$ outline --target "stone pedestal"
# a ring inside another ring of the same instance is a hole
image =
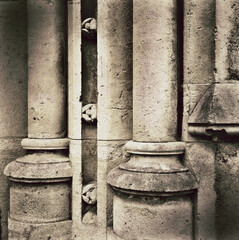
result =
[[[65,139],[66,127],[66,92],[65,94],[66,82],[64,65],[65,49],[65,2],[55,0],[50,2],[46,0],[41,1],[33,0],[29,0],[28,3],[28,139],[22,140],[22,147],[28,150],[28,155],[18,159],[7,165],[4,172],[12,182],[10,190],[9,233],[9,239],[70,239],[71,235],[71,168],[68,156],[68,150],[69,140]]]
[[[193,196],[197,185],[196,180],[182,161],[185,147],[183,142],[177,142],[177,107],[178,97],[177,90],[178,86],[177,71],[177,1],[157,1],[151,0],[146,3],[142,1],[134,1],[133,10],[133,133],[133,141],[128,142],[125,146],[126,151],[131,155],[130,161],[121,164],[108,174],[108,182],[115,190],[113,220],[115,233],[126,239],[192,239],[194,234],[193,217]]]

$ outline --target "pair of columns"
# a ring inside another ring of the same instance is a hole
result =
[[[126,239],[141,238],[194,238],[193,199],[197,186],[196,180],[188,169],[183,163],[184,143],[179,141],[178,130],[178,87],[178,13],[179,5],[176,0],[164,1],[135,1],[125,1],[98,0],[98,7],[98,177],[98,221],[104,228],[101,236],[105,237],[110,215],[110,206],[114,194],[113,211],[113,229],[116,234]],[[5,173],[12,181],[10,193],[9,239],[25,236],[27,240],[46,233],[48,237],[55,236],[69,238],[71,230],[71,179],[73,171],[73,222],[77,233],[77,225],[81,218],[81,210],[77,205],[81,203],[81,191],[78,185],[81,181],[79,161],[81,152],[81,145],[78,141],[81,137],[81,105],[76,108],[81,93],[79,76],[69,74],[75,81],[68,83],[72,86],[69,94],[69,131],[68,136],[71,140],[71,148],[72,170],[67,152],[69,140],[66,136],[66,87],[65,50],[66,28],[65,1],[46,1],[28,0],[28,59],[29,70],[28,139],[23,140],[22,145],[29,151],[28,155],[13,162],[6,167]],[[73,74],[81,65],[79,45],[77,52],[69,51],[74,61]],[[122,164],[122,146],[126,142],[125,149],[130,155],[130,160]],[[72,12],[77,21],[80,2],[73,1]],[[80,37],[80,28],[77,33],[69,31],[75,41]],[[105,180],[109,183],[115,190],[113,195]],[[231,66],[231,77],[237,74]],[[232,54],[230,58],[233,63],[236,55]],[[132,100],[132,75],[133,77],[133,105]]]

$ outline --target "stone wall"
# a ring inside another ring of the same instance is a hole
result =
[[[7,221],[9,205],[9,183],[6,176],[4,176],[3,171],[6,165],[20,156],[23,156],[25,152],[20,145],[21,139],[25,137],[27,133],[27,34],[26,1],[0,1],[0,84],[0,163],[0,201],[1,223],[1,240],[7,240]]]

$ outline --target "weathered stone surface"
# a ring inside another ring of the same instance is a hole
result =
[[[0,121],[0,137],[24,137],[27,133],[27,22],[26,1],[0,1],[0,16],[1,20],[0,25],[0,57],[1,61],[0,66],[0,110],[1,114]]]
[[[239,97],[239,84],[212,84],[207,90],[200,99],[194,109],[188,120],[189,124],[194,125],[222,125],[239,124],[239,105],[238,101]]]
[[[217,197],[215,205],[216,229],[218,239],[226,240],[229,239],[236,240],[239,235],[239,205],[238,201],[239,191],[239,144],[237,143],[221,143],[217,145],[215,159],[215,184],[214,184]]]
[[[9,217],[14,220],[21,222],[38,223],[57,222],[70,219],[71,193],[71,182],[67,182],[50,184],[42,183],[44,184],[36,183],[38,184],[26,183],[19,183],[13,182],[10,188],[10,208]]]
[[[190,196],[167,198],[152,198],[142,197],[124,196],[114,196],[114,229],[115,233],[125,239],[150,240],[155,239],[192,239],[193,237],[192,227],[193,223],[192,214],[192,202]]]
[[[97,204],[98,226],[99,228],[98,239],[107,239],[107,226],[112,224],[113,192],[109,185],[108,186],[106,180],[108,172],[120,163],[126,161],[124,152],[122,148],[126,141],[132,138],[132,1],[128,0],[99,0],[97,7],[97,38],[98,60],[98,103],[97,108],[98,112],[97,117],[98,121],[97,126],[97,152],[98,156],[97,167],[97,185],[98,183]]]
[[[67,240],[71,239],[71,235],[72,221],[68,220],[69,221],[63,221],[55,223],[39,224],[24,223],[16,221],[9,219],[9,240],[20,240],[18,239],[25,240],[44,240],[48,239],[55,240]]]
[[[188,169],[181,162],[184,151],[185,144],[182,142],[156,143],[143,143],[130,141],[125,146],[125,148],[131,155],[130,161],[126,163],[122,163],[111,171],[108,176],[107,180],[109,184],[120,191],[132,192],[132,194],[149,195],[162,195],[182,192],[191,191],[197,188],[197,184],[196,180]]]
[[[80,230],[81,226],[82,214],[82,185],[83,187],[82,180],[82,141],[80,140],[75,140],[71,139],[70,141],[69,150],[69,157],[71,162],[72,172],[72,208],[71,206],[72,214],[71,212],[72,220],[72,239],[76,240],[80,238],[81,234]]]
[[[65,156],[60,154],[48,153],[37,153],[33,154],[30,154],[23,157],[19,158],[13,162],[12,162],[4,169],[4,174],[9,177],[14,181],[23,181],[30,182],[28,181],[41,182],[47,182],[64,181],[72,177],[72,173],[69,158]]]
[[[184,2],[184,44],[184,84],[210,84],[214,82],[214,71],[215,49],[214,31],[215,27],[215,0],[189,0]]]
[[[21,139],[17,138],[7,138],[3,139],[0,139],[0,170],[1,168],[0,177],[0,201],[1,223],[1,236],[0,238],[3,240],[7,240],[7,222],[9,207],[9,181],[8,181],[6,176],[3,174],[3,170],[6,166],[8,164],[12,161],[19,157],[23,156],[25,154],[25,150],[21,148],[20,141],[21,143]]]
[[[197,228],[197,238],[204,240],[213,240],[217,239],[215,229],[215,215],[216,193],[214,187],[216,174],[215,169],[214,163],[215,159],[215,146],[213,143],[205,142],[196,142],[194,143],[187,143],[186,146],[185,159],[185,163],[194,173],[198,181],[199,185],[197,195],[197,212],[194,217]]]
[[[133,61],[134,65],[133,72],[134,79],[133,92],[133,130],[134,134],[133,139],[136,141],[146,141],[150,142],[167,141],[175,141],[177,133],[177,57],[176,44],[177,38],[176,5],[176,1],[159,1],[149,0],[146,5],[144,1],[134,1],[133,44]]]
[[[216,70],[216,80],[222,82],[235,80],[238,81],[239,79],[239,70],[238,66],[239,62],[238,52],[239,50],[238,44],[239,34],[238,28],[239,24],[238,16],[239,10],[239,5],[238,1],[234,0],[230,0],[228,1],[216,1],[216,25],[217,29],[216,36],[216,64],[215,62]]]
[[[39,150],[51,150],[64,149],[68,149],[69,147],[69,140],[68,138],[50,139],[34,139],[26,138],[22,140],[21,144],[24,149]]]
[[[84,184],[87,184],[89,182],[98,180],[97,179],[97,140],[95,139],[89,139],[87,140],[82,140],[82,168],[83,180]]]
[[[197,185],[196,180],[189,171],[182,172],[178,173],[163,173],[159,174],[151,173],[128,172],[119,168],[115,168],[114,170],[110,172],[107,179],[108,183],[120,191],[125,191],[129,193],[132,191],[132,193],[143,195],[162,195],[182,193],[193,190],[197,189]]]
[[[67,21],[68,25],[68,81],[68,137],[72,139],[82,139],[82,125],[80,124],[82,103],[81,100],[82,87],[81,76],[82,69],[81,65],[82,61],[81,52],[81,11],[81,0],[76,0],[72,1],[67,1],[68,13],[68,17]]]
[[[184,153],[185,147],[185,143],[183,142],[160,142],[156,143],[146,142],[142,142],[128,141],[125,146],[125,150],[128,152],[136,154],[145,155],[175,155]]]
[[[98,51],[98,139],[103,140],[131,139],[132,133],[132,2],[127,0],[122,1],[100,0],[98,3],[97,37]]]
[[[108,172],[109,174],[110,170],[119,165],[119,164],[128,160],[129,155],[125,152],[123,147],[126,141],[98,141],[98,161],[97,182],[98,186],[97,203],[98,222],[100,227],[103,227],[105,232],[107,225],[112,224],[112,218],[113,212],[112,214],[113,204],[113,191],[111,187],[106,183]]]
[[[183,120],[182,125],[183,123],[182,130],[182,140],[185,141],[190,141],[190,142],[194,141],[198,141],[200,136],[197,136],[196,138],[188,132],[188,119],[192,112],[195,107],[195,106],[201,97],[206,91],[210,86],[209,84],[184,84],[183,89],[184,93],[183,100],[183,108],[184,106],[183,113]]]
[[[66,103],[66,82],[65,75],[66,69],[64,69],[65,45],[65,2],[53,0],[51,1],[45,0],[41,1],[35,0],[30,0],[28,3],[28,134],[29,138],[55,138],[64,137],[66,132],[66,111],[65,107]]]

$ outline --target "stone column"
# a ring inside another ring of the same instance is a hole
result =
[[[81,0],[73,0],[68,2],[68,127],[69,149],[69,155],[71,163],[72,171],[72,239],[76,240],[81,239],[82,233],[82,226],[81,222],[82,218],[82,126],[81,121],[82,103],[81,99],[82,89],[81,78],[82,80],[81,71],[82,71],[81,66],[82,59],[81,58]]]
[[[121,164],[110,172],[108,176],[108,183],[115,189],[113,217],[113,228],[115,233],[125,239],[193,239],[193,210],[192,195],[197,186],[195,179],[182,162],[182,158],[184,151],[184,142],[177,142],[177,90],[178,86],[177,71],[177,1],[173,0],[167,1],[162,0],[158,1],[150,0],[146,2],[134,0],[133,5],[133,141],[128,142],[125,147],[127,152],[131,153],[131,158],[129,162]]]
[[[37,239],[41,238],[48,239],[52,238],[61,239],[70,239],[71,229],[71,169],[67,152],[68,146],[68,139],[64,139],[66,132],[66,93],[65,56],[65,39],[66,25],[65,27],[66,14],[65,1],[61,0],[47,1],[29,0],[28,3],[28,138],[22,141],[23,148],[28,149],[28,155],[18,159],[9,164],[5,169],[5,173],[12,182],[10,190],[9,233],[9,239]]]
[[[112,225],[112,209],[113,195],[111,190],[106,181],[107,175],[110,170],[124,160],[124,154],[122,147],[128,140],[132,138],[132,0],[98,0],[97,29],[98,65],[98,100],[97,147],[98,157],[97,180],[98,187],[97,194],[97,209],[98,221],[100,229],[100,235],[97,239],[106,239],[106,234],[107,226]]]

